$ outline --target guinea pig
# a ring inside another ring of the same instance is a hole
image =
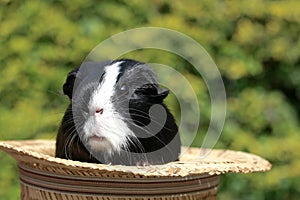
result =
[[[107,164],[138,165],[163,164],[177,160],[180,154],[181,144],[180,138],[175,120],[167,107],[163,102],[169,93],[169,91],[159,86],[155,73],[147,64],[133,60],[127,59],[101,62],[85,62],[78,68],[71,71],[68,75],[63,87],[64,94],[68,96],[71,102],[66,110],[59,128],[56,141],[56,157],[86,162]]]

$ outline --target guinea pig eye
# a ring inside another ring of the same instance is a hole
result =
[[[122,84],[120,88],[121,91],[126,91],[128,88],[126,84]]]

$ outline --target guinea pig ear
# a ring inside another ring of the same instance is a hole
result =
[[[73,70],[68,73],[66,81],[63,86],[63,93],[69,97],[69,99],[72,99],[73,88],[77,73],[79,69],[80,68],[77,68]]]
[[[168,95],[169,94],[169,90],[167,89],[162,88],[158,87],[157,90],[157,95],[154,95],[154,97],[162,102]]]
[[[158,85],[152,84],[146,84],[139,88],[137,88],[132,97],[132,99],[138,100],[145,99],[143,100],[148,100],[155,103],[160,103],[166,98],[169,93],[169,90],[162,88],[161,89]]]

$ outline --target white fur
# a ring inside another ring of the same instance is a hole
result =
[[[112,97],[115,91],[115,85],[117,78],[119,74],[121,61],[114,64],[105,67],[105,74],[104,78],[92,96],[89,102],[88,106],[89,110],[89,114],[83,128],[84,134],[84,139],[93,152],[101,152],[109,156],[115,153],[119,153],[122,148],[127,146],[128,142],[127,136],[134,135],[122,118],[115,109],[111,101],[111,97]],[[102,137],[106,138],[102,140],[94,140],[90,137],[94,136]],[[96,113],[96,109],[103,109],[103,114]]]

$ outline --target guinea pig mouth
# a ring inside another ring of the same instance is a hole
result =
[[[94,135],[89,138],[89,139],[94,141],[97,142],[103,142],[107,140],[105,137],[101,136]]]
[[[88,149],[93,152],[109,152],[111,150],[112,146],[108,139],[105,137],[96,135],[92,135],[94,136],[89,137],[88,142]]]

